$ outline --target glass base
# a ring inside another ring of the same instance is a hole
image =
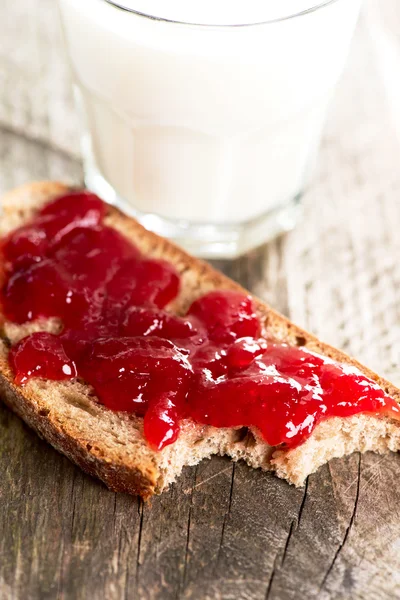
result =
[[[147,229],[172,240],[189,252],[198,257],[213,259],[224,258],[234,259],[257,247],[294,228],[301,214],[301,192],[287,203],[248,222],[235,224],[211,224],[191,223],[186,221],[169,219],[153,214],[143,213],[137,210],[117,194],[113,188],[96,169],[89,168],[85,173],[85,183],[88,188],[107,202],[118,207],[125,213],[135,218]]]

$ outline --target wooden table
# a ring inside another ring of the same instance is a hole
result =
[[[281,600],[301,598],[387,600],[400,597],[400,457],[355,454],[332,462],[310,477],[304,489],[295,489],[274,477],[220,457],[186,470],[176,485],[146,506],[137,499],[109,492],[45,444],[4,407],[0,407],[0,599],[42,600],[51,599],[212,599]],[[400,351],[400,151],[375,52],[364,18],[360,22],[347,70],[339,86],[325,132],[316,177],[304,201],[305,217],[295,232],[233,263],[219,266],[303,326],[359,358],[398,383]],[[1,0],[0,15],[0,192],[34,178],[57,178],[77,183],[81,182],[77,132],[53,0]]]

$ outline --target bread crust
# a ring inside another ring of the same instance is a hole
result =
[[[140,468],[110,462],[107,457],[97,456],[93,453],[88,451],[85,440],[74,438],[69,435],[60,427],[48,420],[46,411],[35,410],[35,405],[10,381],[1,373],[0,378],[0,395],[3,402],[43,439],[50,443],[54,448],[66,456],[88,474],[103,481],[110,490],[117,492],[126,492],[133,495],[141,495],[143,499],[147,499],[154,494],[157,480],[157,474],[156,469],[143,473]]]
[[[123,427],[131,427],[138,437],[137,446],[126,448],[126,456],[120,456],[102,447],[78,432],[66,418],[65,422],[53,418],[50,401],[41,406],[41,392],[32,383],[21,389],[13,383],[7,359],[7,349],[4,343],[0,359],[0,394],[5,403],[42,437],[79,466],[87,473],[100,479],[112,490],[138,494],[145,499],[160,491],[174,478],[164,475],[172,459],[168,454],[156,453],[147,448],[141,430],[140,418],[132,417],[129,422],[121,421]],[[182,291],[172,308],[178,313],[184,313],[194,299],[212,289],[219,288],[240,290],[245,293],[249,292],[204,262],[189,255],[172,243],[145,229],[138,223],[111,206],[105,221],[128,237],[145,255],[161,257],[174,264],[181,276]],[[313,335],[302,329],[258,299],[253,298],[264,329],[264,335],[292,345],[303,346],[340,362],[354,366],[375,382],[396,401],[400,403],[400,390],[392,384],[341,351],[320,341]],[[186,463],[191,464],[211,453],[227,453],[235,459],[244,458],[251,464],[266,469],[274,468],[279,475],[298,485],[302,484],[308,473],[313,471],[325,460],[323,455],[299,469],[299,461],[304,460],[304,453],[300,456],[298,450],[271,449],[255,435],[257,443],[264,446],[263,458],[255,460],[241,439],[238,447],[233,445],[237,443],[235,430],[221,432],[225,439],[210,452],[204,451],[203,455],[192,452]],[[3,199],[3,213],[0,223],[0,235],[22,224],[41,206],[69,189],[61,183],[37,182],[19,188],[5,195]],[[363,416],[367,425],[384,419],[385,427],[380,422],[379,442],[360,449],[394,450],[399,447],[399,424],[391,419]],[[187,429],[196,430],[195,439],[191,431],[188,439],[214,440],[220,434],[213,428],[188,424]],[[93,396],[86,402],[91,403],[101,417],[106,409],[99,406]],[[317,440],[321,429],[320,424],[311,436],[313,443]],[[328,459],[338,454],[331,450],[325,454]],[[3,338],[6,339],[7,324],[3,322]],[[351,418],[346,424],[360,423],[359,419]],[[347,445],[343,453],[355,450],[351,445]],[[389,440],[385,447],[381,443],[385,435]],[[61,389],[63,384],[52,384],[55,390]],[[307,447],[303,444],[306,450],[312,447],[311,442]]]

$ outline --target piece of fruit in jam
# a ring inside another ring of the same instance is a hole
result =
[[[251,365],[253,361],[263,354],[267,348],[267,342],[263,339],[256,339],[249,337],[245,337],[237,340],[227,348],[225,362],[228,369],[232,370],[243,369]]]
[[[88,306],[88,301],[83,292],[74,286],[70,275],[62,266],[44,258],[41,262],[35,263],[26,269],[19,270],[12,274],[4,286],[2,299],[3,311],[7,318],[17,323],[23,323],[41,318],[58,317],[68,320],[68,315],[76,314],[77,310],[80,315],[84,310],[82,303]]]
[[[224,344],[228,344],[239,338],[246,337],[258,338],[261,332],[261,327],[259,319],[255,311],[252,299],[240,292],[229,290],[217,290],[208,293],[194,301],[188,311],[188,315],[197,317],[205,326],[209,337],[213,342]]]
[[[67,269],[76,284],[94,290],[110,281],[120,267],[122,260],[138,261],[141,257],[139,251],[134,247],[113,228],[101,226],[90,228],[77,227],[63,237],[61,241],[50,250],[50,258]]]
[[[194,319],[182,318],[157,308],[138,306],[130,306],[125,313],[122,314],[122,322],[120,326],[121,335],[132,336],[155,336],[171,340],[179,340],[188,342],[201,335],[203,340],[206,336]]]
[[[183,399],[179,391],[162,394],[155,397],[150,400],[148,407],[144,416],[144,434],[149,444],[156,450],[161,450],[166,446],[174,442],[178,439],[180,431],[180,422],[184,414]]]
[[[152,422],[150,435],[148,423],[146,427],[148,441],[158,449],[176,439],[179,431],[179,419],[182,415],[186,396],[192,376],[192,368],[188,360],[188,353],[177,347],[170,341],[153,337],[100,338],[89,345],[77,361],[78,372],[94,389],[101,402],[106,406],[114,410],[121,410],[143,416],[150,412],[147,422]],[[155,426],[155,414],[160,417],[159,427]]]
[[[399,418],[399,407],[379,386],[355,369],[302,349],[261,339],[261,324],[251,298],[235,290],[212,291],[193,302],[186,316],[178,317],[163,309],[178,295],[180,280],[173,266],[162,260],[146,258],[118,231],[104,224],[105,204],[90,192],[77,192],[63,196],[45,206],[30,223],[14,231],[1,242],[1,250],[5,259],[1,300],[4,315],[13,322],[22,323],[44,317],[60,317],[64,327],[60,336],[36,332],[15,345],[9,353],[17,384],[24,385],[33,377],[62,380],[80,377],[93,386],[100,402],[112,410],[129,412],[144,417],[144,433],[151,447],[160,450],[177,439],[181,419],[191,417],[195,422],[221,427],[256,427],[268,444],[294,447],[305,441],[321,420],[336,416],[344,417],[364,413]]]
[[[25,384],[30,378],[39,377],[52,380],[66,380],[75,378],[78,374],[74,363],[67,355],[64,349],[60,338],[47,332],[36,332],[18,342],[10,351],[9,358],[11,366],[16,374],[15,378],[15,382],[20,385]]]
[[[107,293],[110,309],[114,311],[121,311],[131,306],[140,306],[147,305],[162,308],[175,298],[179,290],[179,277],[174,268],[164,260],[147,259],[139,261],[128,260],[121,263],[118,270],[107,286]]]
[[[101,223],[106,211],[104,203],[95,195],[84,191],[80,191],[62,196],[46,205],[38,214],[33,222],[19,228],[15,230],[2,241],[1,249],[6,260],[14,263],[19,260],[26,263],[35,262],[44,256],[50,247],[60,242],[63,237],[76,227],[83,227],[88,228],[93,227]]]

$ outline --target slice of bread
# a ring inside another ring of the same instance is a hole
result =
[[[267,445],[257,431],[246,428],[232,429],[219,429],[185,420],[178,441],[159,452],[150,449],[143,436],[143,420],[135,416],[111,411],[97,402],[90,387],[76,381],[60,382],[37,379],[30,380],[24,388],[15,386],[7,357],[10,344],[34,331],[42,330],[57,331],[61,325],[55,319],[21,326],[10,323],[2,319],[0,346],[0,394],[5,403],[39,434],[88,473],[98,477],[112,490],[139,494],[145,499],[163,490],[176,479],[185,465],[194,465],[213,454],[228,455],[234,460],[244,459],[250,466],[274,471],[279,476],[296,485],[302,485],[306,477],[331,458],[345,455],[357,450],[363,452],[371,450],[381,453],[400,449],[400,423],[390,418],[361,415],[344,418],[332,418],[320,423],[309,438],[299,447],[287,450]],[[184,313],[195,298],[215,288],[244,290],[231,280],[216,271],[207,264],[190,256],[168,241],[146,230],[136,222],[110,206],[106,220],[107,224],[113,226],[140,248],[148,256],[161,257],[173,263],[181,275],[182,287],[180,295],[171,308],[177,314]],[[355,366],[376,382],[396,401],[400,402],[400,390],[343,353],[321,342],[255,298],[256,307],[265,329],[265,334],[293,345],[303,346],[341,362]],[[27,221],[39,207],[68,189],[60,183],[32,183],[9,193],[2,200],[3,211],[0,222],[1,236]]]

